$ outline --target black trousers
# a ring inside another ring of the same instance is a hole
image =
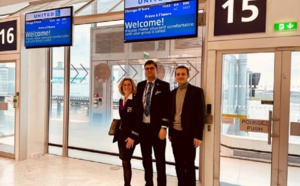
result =
[[[151,127],[151,124],[144,124],[143,122],[143,127],[140,138],[141,151],[143,159],[143,164],[145,172],[145,177],[146,185],[149,186],[153,185],[153,177],[152,156],[152,148],[153,146],[156,163],[157,173],[157,185],[160,186],[166,186],[166,173],[165,162],[165,158],[166,140],[161,140],[158,138],[158,134],[153,134],[153,131]]]
[[[186,138],[182,131],[178,131],[174,129],[171,129],[172,131],[171,139],[172,143],[173,152],[175,160],[175,164],[176,172],[178,180],[178,186],[195,186],[196,184],[196,178],[195,163],[196,149],[193,144],[193,138]]]

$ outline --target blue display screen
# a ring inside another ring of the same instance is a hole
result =
[[[164,4],[142,6],[138,6],[134,7],[134,5],[126,9],[126,3],[125,1],[124,20],[124,42],[130,42],[147,40],[168,39],[174,38],[195,37],[197,36],[197,32],[198,0],[191,0],[189,1],[182,1],[168,2]],[[138,0],[138,2],[143,2],[140,0]]]
[[[72,7],[67,7],[69,8],[64,8],[52,10],[48,10],[43,12],[38,12],[27,14],[26,13],[25,30],[25,47],[28,48],[46,47],[63,46],[72,46]]]

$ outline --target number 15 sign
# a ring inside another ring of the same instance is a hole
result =
[[[265,32],[266,22],[266,0],[215,0],[215,23],[214,34],[215,36],[224,35],[237,34],[250,33]]]

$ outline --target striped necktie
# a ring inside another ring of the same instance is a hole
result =
[[[151,98],[151,92],[153,85],[153,83],[152,82],[148,82],[148,87],[146,95],[146,101],[145,99],[146,103],[145,110],[145,115],[148,116],[149,116],[150,112]]]

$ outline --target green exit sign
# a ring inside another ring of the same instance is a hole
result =
[[[283,31],[292,30],[296,30],[297,28],[297,22],[286,22],[282,23],[278,23],[274,24],[274,30],[277,31]]]

